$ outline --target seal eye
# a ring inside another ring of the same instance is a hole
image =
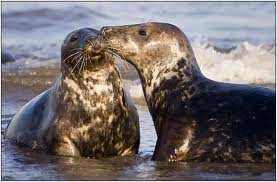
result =
[[[140,29],[139,31],[139,35],[144,36],[148,35],[147,34],[147,33],[144,29]]]
[[[76,35],[74,35],[70,38],[70,42],[73,42],[78,40],[78,35],[74,34]]]

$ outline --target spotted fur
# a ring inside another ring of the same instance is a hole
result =
[[[74,61],[74,56],[70,59],[66,60],[69,56],[74,55],[71,50],[77,50],[77,45],[87,42],[95,41],[93,40],[87,41],[88,35],[94,37],[96,30],[86,29],[81,29],[70,34],[66,39],[62,48],[62,73],[51,88],[33,99],[23,107],[10,123],[7,133],[7,137],[20,144],[36,149],[44,150],[48,152],[60,155],[73,156],[81,156],[99,158],[101,157],[133,155],[138,152],[140,136],[139,131],[138,115],[136,109],[123,87],[120,74],[112,60],[114,58],[107,56],[103,57],[97,55],[97,59],[92,60],[87,56],[81,61],[87,61],[85,58],[91,61],[84,67],[80,66],[76,72]],[[77,41],[69,41],[77,34],[79,38]]]
[[[133,155],[138,152],[139,133],[137,113],[130,113],[130,107],[126,101],[126,98],[120,76],[114,65],[106,65],[106,69],[102,69],[93,72],[85,71],[76,77],[65,77],[61,82],[58,93],[60,102],[58,106],[58,113],[60,113],[58,120],[63,122],[58,122],[56,126],[57,130],[57,134],[55,138],[56,143],[55,145],[59,146],[65,136],[71,141],[73,146],[78,150],[81,156],[98,157],[102,157],[118,155]],[[135,114],[135,119],[131,114]],[[55,149],[59,147],[51,147]]]
[[[134,65],[138,71],[140,76],[144,93],[149,109],[154,121],[155,127],[158,137],[153,157],[154,160],[161,160],[176,161],[180,160],[191,161],[266,162],[275,162],[275,132],[276,134],[275,113],[276,106],[275,99],[275,92],[271,90],[264,88],[245,85],[221,83],[210,80],[201,73],[189,42],[183,32],[173,25],[162,23],[156,23],[152,22],[142,24],[108,27],[103,28],[101,34],[105,37],[108,47],[112,47],[113,51],[127,61]],[[145,31],[145,35],[141,36],[138,32],[142,30]]]

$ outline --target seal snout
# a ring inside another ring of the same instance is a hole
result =
[[[89,37],[85,40],[84,49],[84,50],[88,55],[93,56],[97,55],[102,54],[102,53],[104,50],[103,41],[101,37]]]

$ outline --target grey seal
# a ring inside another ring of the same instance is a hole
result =
[[[113,61],[112,57],[105,54],[98,37],[98,31],[90,28],[84,28],[72,32],[66,38],[63,43],[61,50],[61,74],[53,86],[49,89],[34,98],[24,106],[14,117],[8,127],[6,137],[17,143],[31,148],[45,151],[52,154],[68,156],[80,156],[98,158],[103,157],[133,155],[138,152],[140,138],[138,113],[127,91],[124,87],[119,73]]]
[[[163,23],[149,22],[140,24],[118,26],[102,27],[101,34],[106,45],[106,52],[120,56],[123,60],[127,61],[135,66],[140,76],[145,97],[154,122],[155,127],[158,138],[152,160],[183,161],[207,161],[230,162],[275,162],[275,144],[276,122],[275,118],[276,106],[276,98],[275,91],[265,88],[248,85],[226,83],[218,82],[208,79],[201,73],[189,41],[183,32],[177,27],[171,24]]]

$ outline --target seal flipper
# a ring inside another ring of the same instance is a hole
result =
[[[179,120],[173,119],[168,119],[163,121],[156,144],[154,153],[152,157],[152,160],[166,161],[176,161],[180,159],[184,159],[184,157],[187,153],[189,150],[189,144],[193,134],[193,128],[184,126],[184,123]],[[183,119],[186,120],[188,119]]]
[[[61,142],[60,140],[56,145],[56,146],[53,147],[54,150],[52,152],[55,154],[63,156],[70,156],[79,157],[81,156],[79,151],[75,145],[69,138],[65,137],[63,137]]]

